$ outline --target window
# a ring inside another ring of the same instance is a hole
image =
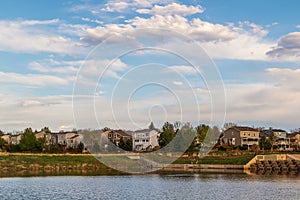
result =
[[[111,132],[109,135],[109,138],[113,137],[112,136]]]
[[[246,136],[246,135],[245,131],[243,135]]]
[[[248,132],[248,136],[250,136],[250,132]]]
[[[145,139],[143,139],[142,142],[145,142]]]
[[[256,133],[254,133],[254,138],[256,135]]]
[[[146,139],[146,142],[149,142],[149,139]]]

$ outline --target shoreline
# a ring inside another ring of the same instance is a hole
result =
[[[44,154],[22,153],[0,153],[0,172],[1,170],[0,178],[7,177],[20,177],[43,176],[101,176],[106,175],[110,176],[119,175],[129,175],[131,174],[113,169],[105,165],[98,160],[91,154]],[[194,164],[176,163],[175,163],[162,166],[162,167],[145,174],[181,174],[186,173],[188,174],[207,173],[252,174],[256,174],[245,168],[246,164]],[[290,174],[293,175],[299,175],[298,171],[296,174]],[[252,157],[247,163],[254,159]]]

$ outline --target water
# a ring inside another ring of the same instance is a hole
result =
[[[240,174],[189,174],[185,175],[154,175],[132,176],[70,176],[48,177],[12,178],[0,178],[0,200],[9,199],[143,199],[209,199],[257,199],[300,199],[300,181],[299,177],[278,176],[263,176]]]

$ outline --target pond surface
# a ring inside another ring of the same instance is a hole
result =
[[[269,176],[238,174],[176,174],[172,175],[145,175],[123,176],[67,176],[15,178],[0,178],[0,199],[94,199],[189,199],[262,199],[300,199],[300,181],[299,177],[283,176]]]

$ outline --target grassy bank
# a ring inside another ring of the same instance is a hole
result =
[[[0,157],[0,170],[2,173],[0,176],[19,176],[42,175],[118,175],[122,173],[110,168],[99,162],[96,158],[91,155],[58,155],[36,154],[30,154],[32,155],[24,154],[2,154]]]

